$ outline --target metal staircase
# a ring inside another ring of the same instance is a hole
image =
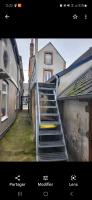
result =
[[[56,89],[56,85],[52,83],[37,83],[36,94],[36,155],[37,161],[67,161],[68,159],[67,151],[65,141],[63,130],[58,107],[57,100]]]

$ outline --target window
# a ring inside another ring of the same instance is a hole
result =
[[[8,64],[8,55],[7,51],[4,51],[3,58],[4,63],[4,67],[7,68]]]
[[[52,70],[44,70],[44,77],[43,78],[45,83],[48,79],[50,79],[52,75]]]
[[[4,121],[7,117],[7,83],[3,82],[2,85],[2,98],[1,111],[1,121]]]
[[[45,52],[44,57],[44,63],[47,65],[52,65],[53,63],[53,54],[50,52]]]

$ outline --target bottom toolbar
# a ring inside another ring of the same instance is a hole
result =
[[[31,198],[46,199],[56,198],[61,199],[79,199],[84,197],[88,198],[91,194],[91,189],[90,180],[92,179],[92,175],[91,170],[92,167],[90,163],[63,163],[59,162],[55,163],[56,162],[50,163],[37,163],[33,162],[35,163],[0,163],[0,192],[2,197],[4,198],[6,197],[10,199],[31,199]]]

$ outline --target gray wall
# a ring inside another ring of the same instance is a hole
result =
[[[59,103],[59,107],[61,114],[61,121],[63,116],[63,123],[65,134],[66,139],[68,147],[68,149],[71,153],[71,155],[76,159],[74,160],[83,161],[88,161],[89,159],[89,146],[88,141],[89,123],[89,114],[90,113],[86,112],[88,104],[87,102],[83,102],[76,100],[64,100],[63,105],[60,100]]]
[[[7,46],[3,40],[0,40],[0,68],[7,72],[11,78],[14,82],[16,84],[18,84],[18,76],[20,76],[19,73],[19,68],[16,62],[12,47],[12,45],[10,39],[7,39]],[[7,68],[4,67],[3,56],[4,51],[7,51],[8,55],[8,64]]]
[[[2,122],[1,119],[1,104],[2,100],[1,89],[0,92],[0,137],[4,131],[5,132],[7,128],[11,125],[16,117],[17,106],[19,105],[16,105],[16,96],[17,90],[16,88],[11,81],[8,81],[8,108],[7,112],[8,118]],[[11,96],[11,92],[12,90],[12,94]]]
[[[1,136],[13,122],[16,117],[16,112],[19,108],[19,87],[20,73],[20,69],[17,63],[16,62],[14,53],[12,47],[11,40],[7,38],[5,43],[4,40],[0,40],[0,69],[3,69],[10,76],[10,80],[6,80],[8,84],[8,101],[7,112],[8,118],[3,121],[1,121],[1,112],[2,96],[2,84],[3,80],[0,80],[0,138]],[[6,68],[5,68],[3,60],[3,55],[4,51],[7,51],[8,55],[8,64]]]

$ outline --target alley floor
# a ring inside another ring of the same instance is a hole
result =
[[[16,120],[10,129],[4,136],[0,141],[0,161],[24,161],[35,161],[35,145],[32,128],[29,116],[27,111],[21,111],[23,112],[19,112]]]

